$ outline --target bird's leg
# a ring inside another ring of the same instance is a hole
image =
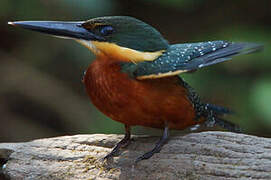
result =
[[[150,151],[137,158],[135,162],[136,163],[140,161],[145,159],[149,159],[151,157],[156,153],[160,152],[160,151],[163,146],[167,141],[169,137],[169,132],[168,127],[167,125],[164,129],[163,135],[159,141],[157,142],[155,147]]]
[[[106,155],[103,159],[107,159],[116,155],[118,152],[120,148],[125,147],[128,145],[129,145],[131,139],[129,138],[131,137],[130,126],[129,126],[125,124],[125,135],[123,139],[119,142],[117,144],[110,153]]]

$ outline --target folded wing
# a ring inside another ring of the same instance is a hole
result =
[[[254,43],[250,43],[236,42],[238,43],[223,41],[211,41],[207,42],[192,43],[182,44],[178,44],[172,45],[168,48],[166,52],[154,61],[146,61],[136,64],[131,63],[127,63],[122,65],[122,70],[128,73],[132,76],[138,79],[142,79],[159,78],[176,75],[181,73],[198,69],[207,66],[225,61],[230,59],[236,55],[250,53],[262,49],[262,45]]]

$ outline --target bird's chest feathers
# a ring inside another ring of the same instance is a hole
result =
[[[84,83],[86,87],[86,90],[93,104],[102,112],[114,120],[127,124],[134,125],[143,125],[151,127],[163,127],[165,121],[171,121],[176,123],[178,118],[183,121],[193,119],[195,113],[192,105],[186,95],[187,93],[186,89],[182,86],[180,86],[178,77],[173,77],[157,79],[153,79],[141,81],[130,78],[128,74],[122,72],[120,65],[116,61],[104,58],[105,59],[96,59],[89,67],[84,78]]]
[[[84,83],[86,87],[86,90],[92,101],[100,110],[107,114],[110,113],[107,111],[116,111],[123,108],[130,103],[129,99],[129,95],[131,92],[131,88],[133,85],[135,80],[129,78],[127,74],[121,72],[121,69],[118,63],[110,62],[110,60],[104,60],[97,59],[90,65],[85,75],[84,79]]]

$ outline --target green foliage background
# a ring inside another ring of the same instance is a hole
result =
[[[82,133],[123,133],[122,125],[106,118],[90,103],[80,79],[83,72],[94,57],[89,51],[71,40],[58,39],[48,36],[11,27],[7,25],[7,21],[24,20],[86,20],[97,16],[114,15],[129,15],[140,19],[154,26],[172,43],[193,42],[223,39],[227,40],[257,42],[265,44],[265,51],[256,54],[244,55],[236,58],[232,61],[202,69],[192,74],[183,74],[184,79],[199,93],[203,100],[229,107],[237,113],[226,118],[240,124],[245,133],[271,137],[271,20],[271,1],[267,0],[257,1],[252,0],[242,1],[230,0],[226,1],[204,0],[132,0],[126,1],[114,0],[0,0],[0,115],[0,141],[17,141],[62,135]],[[136,128],[135,133],[151,134],[154,130],[143,128]]]

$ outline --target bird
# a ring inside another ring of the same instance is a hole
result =
[[[223,115],[231,113],[230,110],[221,106],[203,102],[195,91],[181,76],[182,73],[193,72],[201,68],[230,60],[237,55],[245,54],[261,50],[263,46],[261,44],[245,42],[234,42],[223,40],[175,44],[171,44],[164,38],[160,32],[150,25],[133,17],[125,16],[106,16],[104,17],[98,17],[85,21],[20,21],[8,22],[8,24],[30,30],[52,35],[58,37],[75,40],[90,50],[96,57],[90,64],[84,74],[82,81],[84,83],[86,91],[92,102],[100,111],[113,120],[124,124],[125,130],[125,134],[123,139],[115,145],[111,152],[106,155],[103,159],[108,159],[117,155],[120,149],[127,146],[131,140],[131,127],[136,126],[141,126],[162,129],[163,134],[153,149],[138,157],[135,162],[151,158],[155,153],[159,153],[164,145],[168,142],[170,129],[181,130],[196,125],[203,124],[210,126],[219,125],[228,130],[235,132],[240,132],[239,126],[222,118]]]

